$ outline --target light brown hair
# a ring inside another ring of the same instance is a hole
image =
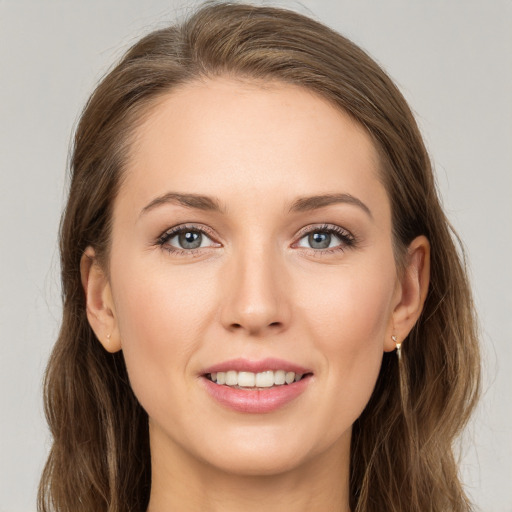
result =
[[[223,75],[262,80],[276,80],[310,89],[350,115],[368,131],[380,154],[381,176],[391,202],[395,256],[399,269],[408,244],[417,236],[425,235],[431,243],[430,287],[422,315],[404,343],[400,369],[394,353],[385,354],[375,390],[365,410],[353,426],[350,477],[350,504],[353,512],[459,512],[471,510],[458,476],[452,447],[475,404],[479,388],[479,356],[475,316],[462,253],[457,248],[457,239],[441,207],[430,162],[417,126],[406,101],[386,74],[366,53],[345,38],[316,21],[288,10],[229,3],[209,3],[183,22],[149,34],[132,47],[113,70],[100,83],[86,105],[76,131],[71,162],[71,180],[68,203],[62,219],[60,240],[63,304],[62,327],[47,369],[45,384],[45,410],[54,440],[40,484],[38,507],[41,512],[112,512],[145,511],[151,486],[148,419],[130,387],[122,352],[106,353],[87,322],[79,264],[85,248],[91,244],[107,269],[112,206],[128,159],[134,131],[159,98],[183,83]]]

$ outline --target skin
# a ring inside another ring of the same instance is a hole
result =
[[[86,292],[89,322],[107,351],[123,350],[133,390],[149,415],[153,478],[149,511],[224,511],[239,510],[348,511],[348,482],[351,427],[368,402],[380,369],[383,352],[395,349],[392,335],[403,341],[420,314],[428,286],[429,245],[424,236],[414,240],[408,250],[405,272],[398,273],[393,255],[390,200],[379,178],[379,158],[370,138],[361,126],[323,99],[299,87],[279,83],[262,85],[226,78],[185,85],[162,98],[138,129],[123,184],[114,205],[112,239],[108,275],[95,259],[94,248],[88,247],[82,260],[82,280]],[[210,365],[238,357],[255,360],[274,356],[312,369],[313,374],[304,393],[280,409],[266,414],[247,414],[224,408],[210,397],[201,384],[201,370]],[[202,247],[191,252],[180,248],[176,236],[162,245],[157,241],[167,229],[181,225],[207,230]],[[143,209],[168,192],[216,197],[224,212],[209,211],[164,201]],[[365,205],[344,201],[309,210],[290,212],[290,207],[299,197],[345,193]],[[325,224],[342,228],[349,241],[332,235],[329,249],[312,248],[308,233],[326,234]]]

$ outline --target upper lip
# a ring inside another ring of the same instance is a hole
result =
[[[256,373],[270,370],[274,371],[281,370],[288,372],[293,372],[297,374],[302,374],[311,373],[311,370],[289,361],[275,358],[267,358],[259,360],[250,360],[242,358],[237,358],[215,364],[205,369],[200,373],[206,374],[230,371],[249,372]]]

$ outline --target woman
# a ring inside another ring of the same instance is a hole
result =
[[[40,487],[40,510],[77,511],[245,510],[400,511],[466,511],[471,509],[458,478],[451,444],[467,420],[478,394],[479,360],[473,308],[464,266],[453,243],[450,226],[440,206],[427,153],[410,110],[391,80],[361,49],[319,23],[289,11],[244,5],[208,4],[184,23],[150,34],[137,43],[99,85],[84,110],[75,136],[70,194],[60,233],[64,302],[63,326],[46,375],[46,410],[54,441]]]

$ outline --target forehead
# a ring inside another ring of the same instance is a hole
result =
[[[120,195],[129,195],[137,203],[149,202],[152,196],[169,191],[208,194],[229,202],[269,199],[278,196],[282,202],[304,194],[340,192],[388,199],[379,179],[378,154],[368,133],[347,114],[311,91],[291,84],[250,82],[225,78],[218,78],[185,85],[160,98],[137,130]]]

